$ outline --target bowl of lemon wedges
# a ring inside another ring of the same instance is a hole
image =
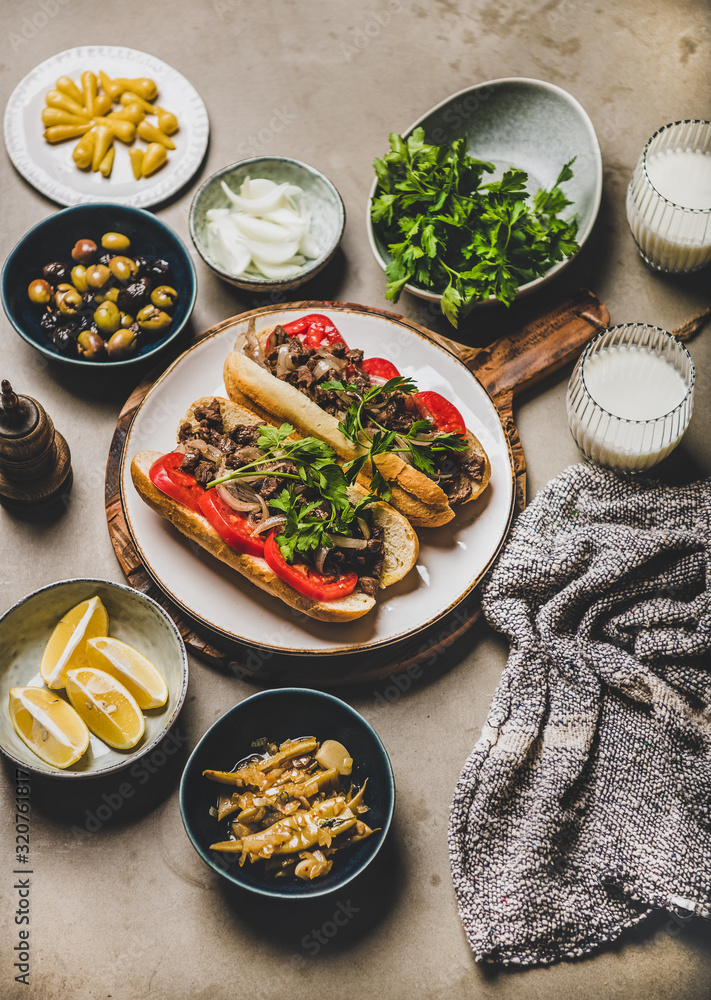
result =
[[[151,598],[124,585],[97,579],[77,579],[57,582],[40,589],[11,607],[0,619],[0,646],[4,654],[0,674],[0,749],[19,766],[37,773],[73,778],[102,775],[130,765],[153,750],[176,720],[186,696],[188,675],[187,657],[181,635],[167,613]]]

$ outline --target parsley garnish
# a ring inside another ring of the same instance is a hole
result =
[[[455,328],[476,302],[494,296],[508,306],[514,299],[518,286],[542,275],[555,263],[578,251],[576,219],[562,220],[558,214],[570,204],[558,186],[572,178],[572,160],[565,164],[551,190],[538,190],[531,205],[525,186],[529,176],[523,171],[510,167],[499,181],[482,185],[483,174],[495,172],[494,165],[468,156],[465,139],[457,139],[448,147],[427,144],[420,126],[405,141],[399,134],[390,134],[390,152],[374,162],[378,183],[371,207],[371,218],[393,257],[388,264],[386,298],[396,303],[406,282],[442,293],[441,310]]]
[[[261,475],[294,481],[277,496],[267,501],[270,511],[286,515],[286,522],[276,540],[286,561],[293,564],[295,554],[311,563],[320,547],[333,547],[332,535],[354,536],[354,523],[358,517],[371,524],[371,514],[367,507],[379,497],[370,494],[354,505],[348,495],[349,482],[342,468],[337,464],[335,452],[325,443],[312,437],[288,441],[294,427],[285,423],[279,428],[260,425],[257,446],[263,453],[262,457],[208,483],[208,488],[234,480]],[[288,460],[294,464],[296,472],[286,473],[274,468],[275,463]]]
[[[436,456],[444,452],[461,452],[468,447],[466,439],[460,434],[438,433],[431,440],[423,441],[420,436],[436,430],[428,420],[415,420],[408,431],[389,430],[368,410],[368,406],[384,404],[393,393],[400,392],[409,395],[417,391],[417,387],[413,380],[399,376],[389,380],[382,385],[373,386],[363,391],[353,384],[339,381],[329,381],[321,383],[322,388],[346,393],[352,398],[345,416],[338,426],[345,436],[365,449],[364,453],[346,466],[348,481],[354,482],[364,465],[376,455],[384,453],[406,453],[415,468],[431,476],[436,475]],[[378,469],[376,463],[371,462],[371,487],[376,495],[387,501],[391,495],[390,487]]]

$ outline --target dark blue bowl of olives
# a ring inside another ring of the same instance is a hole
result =
[[[193,311],[197,289],[196,272],[186,246],[171,229],[148,211],[116,204],[104,203],[74,206],[54,214],[31,229],[8,256],[2,274],[2,303],[8,318],[21,337],[47,357],[74,366],[99,366],[124,367],[142,362],[156,354],[179,335]]]

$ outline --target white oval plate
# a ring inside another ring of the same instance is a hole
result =
[[[147,208],[162,202],[182,188],[192,177],[201,164],[208,143],[209,121],[205,106],[197,92],[183,76],[160,59],[134,49],[111,46],[82,46],[61,52],[35,67],[16,87],[7,104],[4,121],[5,144],[14,166],[36,189],[57,203],[68,206],[85,203],[110,201],[135,207]],[[167,164],[153,175],[138,181],[134,178],[126,145],[118,141],[111,178],[104,178],[97,172],[79,170],[71,158],[77,139],[53,145],[44,140],[41,117],[47,91],[55,88],[56,79],[63,75],[69,76],[80,86],[81,73],[90,69],[98,75],[100,68],[111,77],[150,77],[158,84],[158,104],[177,115],[180,127],[174,138],[176,149],[169,152]]]
[[[137,452],[146,449],[168,452],[174,448],[179,423],[192,401],[204,395],[226,395],[222,375],[223,364],[238,335],[246,330],[248,319],[235,316],[233,324],[210,335],[179,357],[149,391],[137,411],[126,438],[120,472],[121,497],[126,520],[142,562],[159,587],[189,615],[223,635],[257,647],[290,654],[326,655],[352,653],[355,649],[369,650],[401,640],[437,621],[469,593],[492,562],[506,534],[512,515],[514,499],[513,467],[508,444],[497,409],[480,383],[462,363],[394,315],[364,307],[330,306],[317,309],[333,320],[350,346],[364,349],[366,356],[383,356],[393,361],[403,375],[413,377],[422,389],[437,390],[455,403],[489,455],[492,471],[490,486],[479,499],[464,506],[453,522],[439,529],[419,529],[420,554],[416,568],[401,582],[380,592],[376,607],[364,617],[346,624],[316,622],[273,598],[190,542],[140,500],[130,477],[130,460]],[[256,328],[290,320],[305,311],[303,306],[259,309]]]

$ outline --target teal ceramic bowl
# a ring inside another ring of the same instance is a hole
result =
[[[190,208],[189,229],[194,245],[209,268],[222,278],[242,290],[254,292],[293,289],[308,281],[321,271],[332,258],[341,240],[345,225],[345,207],[337,189],[320,171],[298,160],[275,156],[261,156],[243,160],[225,167],[208,178],[197,191]],[[318,249],[318,256],[303,265],[297,274],[288,278],[274,279],[251,274],[236,276],[225,270],[213,257],[208,246],[206,213],[211,209],[230,207],[230,203],[221,186],[223,180],[236,194],[246,177],[267,179],[277,183],[290,183],[301,187],[304,193],[301,199],[311,218],[311,233]]]
[[[522,78],[502,78],[460,91],[434,107],[402,133],[405,138],[418,126],[424,127],[426,141],[440,145],[465,136],[470,155],[493,163],[497,169],[495,175],[485,175],[492,180],[499,179],[506,168],[513,166],[528,172],[527,190],[533,195],[539,187],[548,188],[554,183],[564,163],[575,157],[573,178],[562,187],[571,204],[563,214],[566,219],[576,214],[578,221],[578,242],[582,248],[590,235],[599,210],[602,190],[602,160],[598,141],[590,118],[576,99],[560,88],[544,81]],[[370,207],[378,183],[374,179],[367,205],[367,229],[370,245],[377,261],[384,270],[391,256],[377,226],[371,220]],[[573,257],[553,265],[546,274],[519,287],[517,296],[526,295],[545,284],[566,267]],[[404,287],[418,298],[438,302],[442,294],[407,283]],[[476,305],[482,305],[496,301],[493,297]]]
[[[386,750],[376,733],[362,716],[340,699],[318,691],[296,688],[282,688],[258,693],[243,701],[229,711],[210,728],[200,741],[186,764],[180,787],[180,805],[183,822],[189,838],[203,861],[214,871],[236,887],[266,898],[303,901],[337,892],[363,872],[378,854],[386,838],[394,810],[395,788],[391,765]],[[287,739],[312,735],[321,742],[330,738],[342,742],[353,758],[353,783],[360,786],[368,779],[364,802],[370,807],[364,818],[376,832],[359,844],[335,853],[333,866],[326,875],[308,883],[292,876],[270,881],[258,863],[239,865],[239,854],[210,851],[209,844],[226,839],[228,818],[219,823],[209,812],[217,803],[219,785],[202,776],[205,769],[230,771],[251,752],[253,743],[264,738],[279,743]]]
[[[197,295],[197,279],[192,259],[185,245],[172,229],[148,211],[113,203],[92,203],[71,207],[55,213],[29,230],[8,256],[2,272],[2,303],[9,320],[22,338],[48,358],[74,368],[95,371],[100,369],[123,370],[151,359],[177,338],[191,315]],[[72,266],[71,250],[78,239],[87,238],[98,241],[104,232],[122,232],[132,241],[128,255],[141,256],[148,260],[163,259],[171,266],[166,279],[156,279],[155,284],[171,284],[178,293],[178,300],[172,312],[172,322],[165,332],[156,336],[144,336],[136,354],[123,360],[85,360],[75,353],[63,354],[55,345],[40,324],[43,311],[29,300],[27,290],[31,281],[42,276],[42,266],[58,260]]]
[[[0,647],[3,651],[0,667],[0,750],[19,767],[44,775],[72,780],[101,777],[133,766],[137,761],[156,750],[177,718],[186,696],[188,679],[188,661],[182,638],[171,618],[153,599],[129,587],[106,580],[86,578],[64,580],[50,584],[23,598],[0,617]],[[14,687],[43,686],[39,668],[44,649],[57,623],[71,608],[95,595],[99,596],[108,613],[110,635],[124,641],[144,654],[159,669],[167,684],[169,695],[165,707],[145,711],[145,734],[134,748],[124,751],[112,749],[92,735],[88,750],[77,762],[66,769],[59,769],[42,761],[20,738],[13,727],[8,710],[9,690]]]

